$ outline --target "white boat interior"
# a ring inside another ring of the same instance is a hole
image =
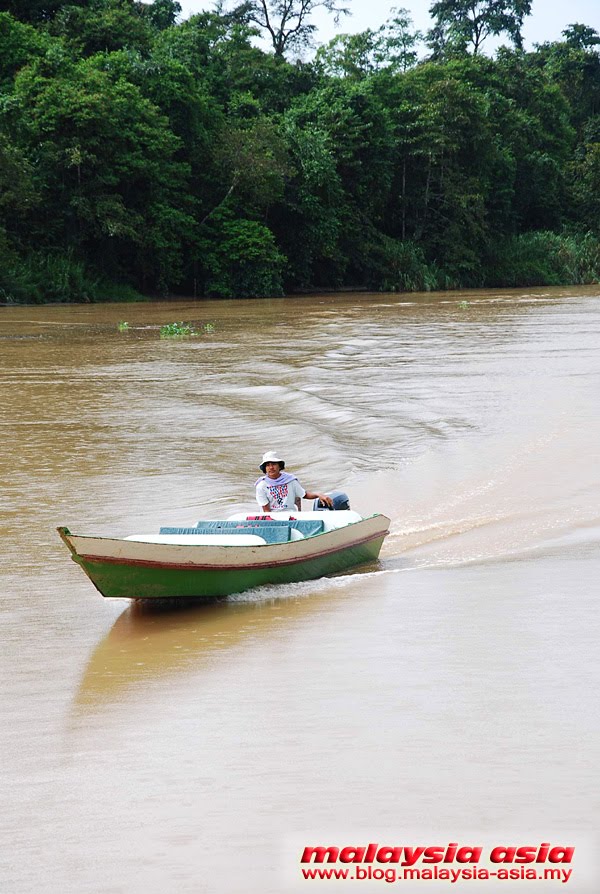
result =
[[[123,539],[131,541],[160,544],[168,544],[192,546],[255,546],[271,544],[275,542],[287,542],[301,540],[318,534],[326,533],[363,520],[357,512],[350,510],[337,511],[286,511],[272,512],[267,515],[249,514],[245,512],[233,514],[224,521],[200,521],[195,528],[162,528],[159,533],[132,534]],[[231,523],[240,522],[239,528]]]

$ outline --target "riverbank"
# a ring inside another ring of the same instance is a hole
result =
[[[476,269],[464,269],[462,274],[439,267],[435,261],[427,261],[422,250],[412,243],[398,243],[396,257],[389,260],[389,266],[377,277],[370,277],[364,282],[289,290],[288,295],[321,294],[357,291],[373,292],[422,292],[445,291],[475,288],[507,288],[582,285],[600,283],[600,239],[593,234],[557,234],[546,230],[511,237],[498,243]],[[0,289],[0,306],[45,304],[124,303],[163,300],[178,300],[190,292],[174,293],[167,295],[143,294],[129,284],[109,282],[87,271],[82,263],[69,255],[61,258],[37,256],[35,263],[26,263],[4,271],[5,286]],[[208,295],[195,293],[196,298],[237,298],[235,295],[212,293]],[[283,297],[283,291],[277,290],[275,294],[250,294],[243,298]]]

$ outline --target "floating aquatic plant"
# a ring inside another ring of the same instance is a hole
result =
[[[160,329],[160,334],[161,338],[194,336],[199,334],[197,331],[191,324],[182,322],[175,322],[163,325]]]
[[[128,322],[124,321],[119,321],[118,325],[118,329],[120,332],[125,331],[126,331],[130,328],[130,324]]]
[[[465,309],[469,307],[469,302],[465,300],[461,301],[458,305],[460,309]]]
[[[160,336],[163,338],[197,336],[203,333],[210,334],[215,331],[215,325],[209,322],[201,325],[198,330],[192,323],[179,322],[167,323],[160,328]]]

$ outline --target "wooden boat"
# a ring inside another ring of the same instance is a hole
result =
[[[57,529],[71,554],[103,596],[149,600],[169,599],[197,601],[208,601],[266,584],[282,584],[309,580],[340,572],[377,559],[391,520],[379,513],[365,518],[352,510],[335,511],[275,512],[268,516],[234,515],[223,521],[201,521],[193,528],[161,528],[158,534],[135,534],[122,538],[115,538],[73,534],[65,526]]]

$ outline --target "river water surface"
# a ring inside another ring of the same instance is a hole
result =
[[[304,845],[552,844],[576,847],[569,883],[537,882],[538,891],[599,892],[600,622],[600,289],[575,289],[402,296],[356,294],[242,302],[0,308],[1,561],[0,891],[4,894],[180,894],[390,889],[384,881],[302,882],[298,858]],[[384,512],[393,522],[378,565],[329,580],[256,590],[211,607],[168,613],[142,613],[123,601],[104,601],[74,563],[54,530],[61,523],[76,532],[123,535],[253,509],[253,487],[261,454],[277,448],[308,489],[343,488],[360,513]],[[528,891],[532,882],[466,881],[455,884],[401,881],[404,891]],[[212,326],[195,339],[160,339],[159,326],[177,319]]]

